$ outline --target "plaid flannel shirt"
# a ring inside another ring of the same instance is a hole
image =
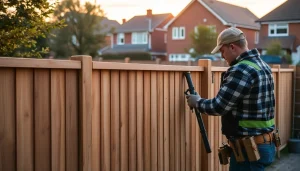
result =
[[[241,54],[235,61],[235,65],[232,65],[223,76],[223,80],[219,91],[215,98],[211,99],[207,99],[201,98],[198,103],[198,108],[200,112],[210,115],[222,116],[229,115],[233,115],[236,120],[268,121],[274,118],[274,109],[275,105],[274,90],[274,84],[271,69],[259,56],[259,53],[255,48]],[[259,135],[263,133],[273,131],[274,129],[274,124],[273,124],[265,128],[245,128],[238,125],[237,135]],[[259,66],[260,70],[255,69],[253,66],[241,63],[238,63],[244,60],[246,60]]]

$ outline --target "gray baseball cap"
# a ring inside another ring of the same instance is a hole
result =
[[[240,40],[245,39],[244,33],[239,29],[235,27],[231,27],[222,31],[219,35],[217,39],[217,45],[213,50],[211,53],[213,54],[219,51],[221,47],[225,44],[227,44]]]

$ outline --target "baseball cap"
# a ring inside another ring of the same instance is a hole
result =
[[[231,27],[222,31],[219,35],[217,39],[217,45],[213,50],[211,53],[213,54],[219,51],[221,47],[225,44],[227,44],[240,40],[245,39],[244,33],[239,29],[235,27]]]

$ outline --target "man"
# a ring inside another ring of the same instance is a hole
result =
[[[252,136],[257,146],[260,156],[259,160],[250,162],[246,153],[245,147],[241,143],[241,148],[245,161],[241,162],[237,162],[235,155],[231,152],[230,165],[230,171],[235,171],[239,170],[244,171],[250,170],[257,171],[264,170],[265,166],[269,165],[273,162],[275,155],[275,146],[273,140],[272,132],[274,129],[274,109],[275,105],[274,90],[274,84],[271,69],[260,57],[259,53],[256,48],[249,51],[246,38],[243,32],[236,28],[232,27],[224,30],[220,33],[217,39],[217,46],[213,49],[212,53],[221,52],[222,56],[230,66],[226,72],[222,74],[222,79],[220,89],[217,95],[212,99],[206,99],[202,98],[198,95],[187,95],[187,101],[189,106],[195,108],[201,112],[210,115],[222,117],[222,133],[227,137],[230,142],[242,142],[243,138]],[[232,146],[230,148],[236,148]]]

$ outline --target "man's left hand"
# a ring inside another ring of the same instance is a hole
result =
[[[196,95],[186,95],[188,105],[193,108],[197,108],[198,106],[198,102],[201,98],[198,94]]]

